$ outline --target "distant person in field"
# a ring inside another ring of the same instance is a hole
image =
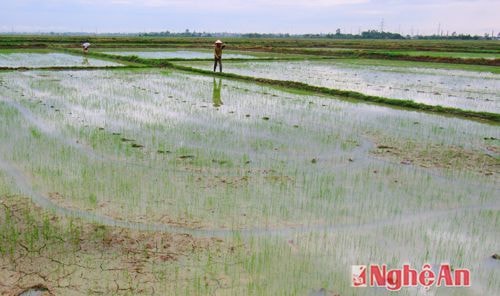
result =
[[[225,47],[224,43],[220,40],[217,40],[214,45],[214,71],[215,73],[218,63],[219,65],[220,72],[222,72],[222,51]]]
[[[87,54],[89,50],[90,44],[89,42],[84,42],[82,45],[84,55],[85,54]]]

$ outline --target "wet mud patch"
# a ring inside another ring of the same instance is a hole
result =
[[[219,165],[226,165],[231,161],[227,160],[222,160],[216,159],[212,159],[212,163]]]
[[[252,178],[251,176],[227,176],[215,175],[213,176],[200,176],[195,179],[198,186],[204,189],[229,188],[235,189],[247,187]]]
[[[500,139],[498,139],[494,137],[484,137],[484,141],[485,145],[484,146],[486,150],[490,153],[498,154],[495,156],[500,156]]]
[[[169,154],[172,152],[169,150],[157,150],[157,153],[160,154]]]
[[[211,189],[224,188],[239,189],[251,186],[258,186],[257,184],[267,183],[274,185],[292,185],[296,183],[295,179],[290,176],[279,174],[273,170],[248,170],[240,175],[227,175],[222,172],[216,173],[214,172],[202,174],[195,179],[197,185],[204,189]]]
[[[380,158],[385,158],[403,165],[414,165],[426,168],[449,169],[469,171],[481,175],[490,176],[496,180],[500,179],[500,158],[494,156],[484,152],[486,151],[468,149],[461,147],[451,145],[418,143],[416,141],[397,138],[392,138],[378,135],[371,137],[376,146],[370,153]]]
[[[178,159],[185,160],[191,160],[195,158],[195,156],[193,155],[182,155],[178,157]]]
[[[152,211],[145,215],[139,213],[135,214],[125,213],[121,207],[115,203],[107,200],[103,200],[97,199],[94,195],[94,199],[89,204],[88,200],[79,198],[75,199],[72,199],[58,192],[50,192],[47,197],[53,202],[67,209],[89,211],[118,220],[126,220],[139,223],[157,223],[171,226],[182,227],[189,229],[202,229],[210,226],[202,223],[203,222],[192,217],[186,218],[171,215],[170,213],[165,213],[156,211]],[[166,203],[170,206],[174,206],[173,202],[167,201]]]

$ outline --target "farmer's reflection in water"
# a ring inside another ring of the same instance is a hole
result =
[[[218,84],[215,78],[213,80],[213,106],[217,108],[224,104],[223,103],[221,99],[221,91],[222,81],[223,80],[219,79]]]
[[[84,57],[82,61],[82,65],[86,66],[90,65],[90,64],[87,57]]]

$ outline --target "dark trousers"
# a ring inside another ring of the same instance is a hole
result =
[[[214,57],[214,71],[215,73],[218,63],[219,65],[220,72],[222,72],[222,62],[221,57]]]

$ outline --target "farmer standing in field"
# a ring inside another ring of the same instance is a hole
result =
[[[214,72],[216,71],[217,65],[218,63],[219,65],[220,72],[222,72],[222,60],[221,62],[222,56],[222,51],[225,47],[225,46],[221,40],[217,40],[214,45]]]
[[[90,47],[90,43],[89,42],[85,42],[82,44],[83,52],[84,54],[88,53],[89,47]]]

